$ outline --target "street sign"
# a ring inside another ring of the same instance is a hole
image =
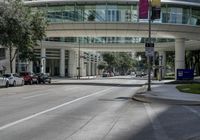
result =
[[[194,78],[194,69],[177,69],[177,80],[193,80]]]
[[[146,56],[150,56],[153,57],[154,55],[154,43],[145,43],[145,54]]]

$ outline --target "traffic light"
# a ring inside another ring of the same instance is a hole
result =
[[[152,14],[151,18],[154,20],[155,19],[160,19],[161,5],[161,4],[160,0],[152,0],[151,4],[152,10]]]
[[[160,19],[161,8],[153,7],[152,8],[152,14],[151,18],[154,20],[155,19]]]
[[[159,0],[152,0],[151,3],[152,8],[153,7],[157,7],[157,8],[161,7],[161,1]]]

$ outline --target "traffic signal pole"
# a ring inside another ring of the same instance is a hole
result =
[[[151,56],[147,56],[148,70],[148,84],[147,91],[151,91]],[[151,44],[151,3],[150,5],[151,1],[149,1],[149,9],[148,7],[149,15],[149,30],[148,43]]]

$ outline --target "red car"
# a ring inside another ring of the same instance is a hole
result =
[[[29,85],[33,84],[32,75],[30,72],[22,72],[21,71],[20,76],[23,77],[25,85],[26,84],[31,84]]]

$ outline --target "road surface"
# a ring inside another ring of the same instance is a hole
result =
[[[0,140],[200,140],[200,110],[199,106],[181,106],[151,103],[152,104],[133,101],[131,98],[139,87],[114,85],[101,85],[90,84],[86,85],[27,85],[22,87],[2,88],[0,90]],[[130,79],[126,79],[126,83],[141,83],[141,81]],[[125,83],[123,78],[121,82]]]

